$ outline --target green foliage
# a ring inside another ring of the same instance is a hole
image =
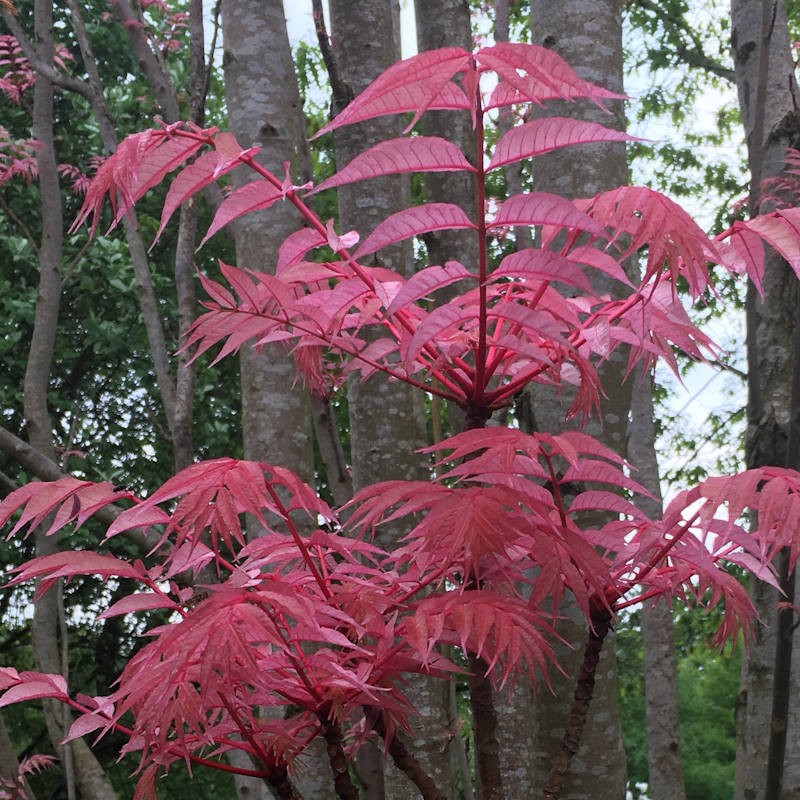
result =
[[[720,623],[720,610],[706,615],[683,609],[675,613],[675,639],[678,662],[678,689],[682,758],[687,800],[729,800],[733,795],[735,744],[734,710],[738,693],[741,649],[720,651],[708,649],[707,642]],[[649,779],[644,688],[644,665],[641,634],[641,610],[631,613],[617,633],[620,713],[630,783],[647,783]]]

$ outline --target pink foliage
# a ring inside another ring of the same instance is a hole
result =
[[[139,587],[106,615],[166,607],[174,612],[127,665],[110,697],[70,700],[56,677],[2,672],[8,682],[0,704],[35,696],[57,696],[81,711],[73,734],[114,727],[130,733],[126,751],[142,754],[139,796],[153,796],[157,769],[237,748],[250,754],[267,779],[292,765],[314,737],[341,734],[350,753],[372,734],[390,741],[413,714],[404,679],[413,673],[449,677],[461,671],[438,646],[454,646],[480,660],[497,689],[523,673],[536,680],[553,657],[554,625],[564,594],[574,595],[589,624],[641,599],[681,597],[699,605],[726,604],[721,639],[733,640],[752,620],[751,600],[724,567],[736,563],[771,581],[770,560],[780,547],[800,554],[800,476],[770,468],[708,481],[672,500],[662,519],[647,519],[631,500],[646,492],[620,457],[583,431],[554,435],[484,427],[485,421],[531,381],[573,391],[572,414],[585,417],[596,407],[602,390],[596,366],[625,345],[630,372],[662,360],[676,368],[674,348],[698,359],[715,355],[714,345],[691,321],[674,287],[682,279],[695,298],[711,290],[708,262],[759,278],[762,240],[798,263],[798,218],[789,210],[740,224],[714,242],[673,201],[645,187],[626,187],[574,202],[542,191],[509,197],[491,214],[473,218],[449,202],[409,208],[389,217],[365,236],[338,234],[304,202],[316,191],[395,172],[460,171],[474,173],[481,195],[487,171],[558,148],[628,138],[594,123],[554,119],[521,124],[503,137],[488,162],[475,165],[446,141],[416,135],[374,146],[314,190],[268,172],[230,134],[178,124],[132,135],[98,168],[73,228],[89,220],[94,233],[109,199],[113,227],[148,190],[177,170],[165,202],[159,236],[177,207],[236,166],[250,170],[253,180],[227,195],[203,240],[245,214],[287,201],[301,213],[307,226],[283,242],[275,275],[221,264],[222,281],[200,276],[208,298],[187,342],[198,354],[219,346],[218,359],[245,346],[281,342],[291,348],[315,391],[329,394],[351,373],[386,375],[447,399],[462,408],[469,429],[427,449],[436,460],[436,478],[426,482],[391,481],[361,490],[340,517],[294,474],[275,465],[223,459],[190,465],[143,501],[108,485],[71,480],[27,485],[0,503],[0,523],[21,512],[12,532],[50,520],[51,533],[121,499],[131,504],[108,529],[109,538],[135,528],[158,530],[159,544],[146,566],[84,550],[35,559],[19,568],[11,583],[37,578],[45,584],[82,574],[131,578]],[[483,153],[482,120],[488,108],[586,97],[600,105],[619,96],[582,80],[553,52],[536,46],[501,44],[470,53],[456,48],[424,53],[389,68],[322,131],[378,116],[413,112],[411,126],[426,110],[469,109],[476,122],[476,152]],[[469,231],[481,245],[478,263],[447,261],[405,277],[364,258],[389,244],[442,228]],[[488,244],[521,225],[540,229],[540,245],[490,264]],[[404,519],[407,533],[398,547],[388,552],[373,542],[376,530]],[[246,514],[261,522],[265,535],[247,543],[242,525]],[[499,80],[488,99],[478,89],[482,73],[492,70]],[[614,298],[593,289],[596,274],[615,282]],[[625,271],[622,262],[637,255],[645,267],[641,279]],[[760,527],[750,533],[740,521],[752,509]],[[313,261],[316,250],[329,245],[334,256]],[[452,299],[430,302],[446,286]],[[286,716],[278,725],[264,707]]]

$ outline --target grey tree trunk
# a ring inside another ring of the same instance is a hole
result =
[[[570,0],[557,4],[536,0],[531,5],[531,41],[557,51],[581,77],[615,91],[622,91],[621,0]],[[626,783],[626,769],[617,704],[616,661],[612,636],[606,642],[597,671],[595,690],[580,750],[572,761],[563,796],[572,800],[624,800]],[[533,172],[534,188],[573,198],[590,196],[627,182],[627,164],[624,146],[602,144],[569,148],[534,159]],[[535,784],[542,787],[561,740],[587,632],[585,620],[574,617],[558,629],[576,648],[557,653],[569,677],[553,674],[554,695],[543,690],[537,697],[536,713]],[[622,381],[624,366],[621,358],[606,363],[602,376],[605,387],[620,387],[610,392],[602,405],[602,427],[589,430],[615,450],[624,453],[631,388]],[[570,115],[624,130],[625,122],[622,103],[609,103],[610,115],[585,102],[563,107],[550,103],[545,113]],[[537,390],[533,392],[534,425],[539,430],[556,431],[564,425],[565,400]],[[595,281],[595,288],[604,293],[614,287]]]
[[[226,99],[230,129],[243,147],[262,146],[259,161],[276,174],[281,176],[285,160],[291,162],[295,180],[300,181],[299,171],[304,163],[305,132],[282,4],[279,0],[225,0],[222,5]],[[307,393],[295,380],[295,364],[282,347],[268,347],[257,351],[247,348],[241,354],[243,428],[246,457],[281,463],[309,480],[313,474],[310,404]],[[237,221],[234,231],[238,267],[274,271],[278,244],[300,226],[299,215],[287,204],[279,204],[269,210],[269,216],[257,212]],[[234,177],[236,186],[253,179],[242,172]]]
[[[308,176],[301,174],[307,161],[303,118],[281,0],[224,0],[222,7],[225,86],[229,126],[242,147],[262,146],[257,159],[276,175],[283,175],[283,162],[290,161],[294,182],[303,183]],[[258,349],[244,348],[240,356],[244,457],[287,466],[308,481],[313,480],[313,448],[310,399],[307,391],[295,379],[296,368],[290,355],[278,345]],[[280,242],[300,226],[299,216],[289,204],[277,204],[266,213],[254,213],[238,221],[233,229],[238,267],[273,272]],[[303,796],[324,799],[332,796],[330,769],[321,753],[309,760],[296,781]],[[237,779],[237,791],[240,798],[269,798],[271,794],[263,782]],[[252,174],[234,174],[235,186],[252,180]]]
[[[654,605],[645,604],[642,611],[642,624],[649,774],[648,792],[653,800],[683,800],[686,796],[681,762],[680,735],[677,690],[677,662],[674,644],[674,629],[671,609],[665,602]],[[631,418],[626,457],[636,468],[636,479],[651,492],[654,498],[636,497],[636,505],[650,517],[657,520],[662,514],[659,470],[655,449],[654,417],[652,387],[649,381],[637,380],[633,387],[631,399]]]
[[[468,51],[472,50],[471,15],[467,0],[415,0],[416,34],[418,52],[456,46]],[[450,786],[441,788],[450,789],[457,783],[465,800],[473,800],[472,776],[468,763],[465,741],[459,727],[459,714],[456,704],[455,687],[448,687],[447,712],[438,723],[439,728],[449,727],[447,743],[439,749],[449,753]],[[477,237],[470,231],[440,231],[427,234],[424,239],[429,265],[441,265],[450,260],[459,261],[470,269],[477,270],[478,260]],[[425,198],[427,202],[450,202],[459,205],[472,219],[476,218],[476,199],[474,178],[470,173],[451,172],[425,174]],[[420,132],[424,135],[441,137],[458,145],[467,158],[473,163],[479,157],[475,150],[474,137],[470,115],[466,112],[428,112],[420,121]],[[458,408],[448,408],[449,431],[440,431],[441,414],[438,401],[434,400],[431,413],[435,420],[434,435],[436,439],[463,428],[463,413]],[[448,294],[448,290],[439,292],[443,300]]]
[[[415,390],[399,383],[387,383],[382,376],[366,380],[351,379],[348,391],[353,490],[378,481],[393,479],[419,479],[425,476],[424,464],[415,451],[426,442],[423,398]],[[390,0],[331,0],[332,59],[337,74],[332,81],[336,112],[400,57],[398,5]],[[451,782],[448,746],[447,692],[440,682],[419,678],[413,681],[409,691],[419,715],[413,726],[411,750],[439,787],[448,793]],[[339,189],[338,199],[341,230],[357,228],[363,237],[385,217],[409,204],[410,184],[406,177],[393,176],[370,181],[369,185],[346,186]],[[367,800],[403,799],[417,795],[409,780],[388,761],[384,764],[376,743],[361,749],[357,766]],[[388,117],[337,130],[334,136],[337,167],[345,166],[355,155],[374,143],[402,134],[402,120]],[[407,275],[414,271],[413,252],[409,243],[382,250],[369,261]],[[397,526],[382,531],[378,543],[388,549],[405,530]]]
[[[797,658],[792,665],[792,613],[776,613],[777,593],[762,585],[753,585],[752,594],[762,621],[743,666],[737,718],[736,800],[773,800],[800,795],[797,749],[797,718],[792,706],[797,704]],[[783,0],[732,0],[732,46],[741,117],[745,130],[751,176],[750,210],[756,213],[761,181],[780,174],[787,147],[800,146],[800,129],[797,118],[798,93]],[[747,467],[770,465],[797,467],[797,435],[790,432],[798,400],[791,390],[798,373],[798,345],[795,335],[799,310],[797,279],[787,265],[773,253],[768,253],[765,269],[763,301],[750,285],[747,298],[748,404]],[[788,729],[789,746],[784,757],[783,732]]]

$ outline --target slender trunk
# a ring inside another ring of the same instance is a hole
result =
[[[123,225],[136,280],[138,296],[157,382],[173,447],[173,460],[177,471],[193,461],[192,427],[195,367],[189,362],[189,354],[183,353],[178,358],[177,377],[172,376],[170,352],[166,339],[159,302],[153,284],[145,245],[133,219],[126,214]],[[181,207],[175,261],[175,279],[178,303],[179,339],[183,336],[194,318],[195,307],[193,258],[197,223],[197,208],[193,201]],[[104,145],[108,152],[114,152],[118,143],[90,39],[87,33],[80,4],[77,0],[68,0],[71,20],[88,76],[88,94]],[[139,61],[143,66],[155,94],[162,96],[166,121],[175,121],[181,118],[177,95],[162,64],[158,70],[154,67],[155,59],[139,26],[128,25],[127,29]],[[192,42],[190,50],[190,106],[192,110],[192,121],[201,122],[204,75],[202,25],[197,24],[198,15],[202,24],[202,7],[194,0],[190,15]],[[125,0],[116,3],[119,17],[126,22],[133,13]],[[198,35],[200,55],[198,63]]]
[[[47,401],[52,360],[58,323],[62,281],[61,270],[63,235],[63,219],[53,131],[53,86],[47,78],[39,76],[34,90],[33,135],[41,143],[37,151],[38,172],[41,195],[42,236],[39,248],[39,281],[33,330],[23,386],[25,419],[29,443],[38,452],[55,461],[50,415]],[[82,740],[62,746],[66,720],[62,707],[47,701],[44,706],[48,732],[54,748],[61,753],[69,777],[72,773],[85,800],[114,800],[114,792],[94,756]],[[63,671],[64,630],[60,622],[63,618],[59,593],[54,586],[36,602],[32,625],[34,657],[40,670],[59,673]],[[52,63],[54,54],[53,11],[50,0],[37,0],[34,7],[35,38],[38,56],[46,63]],[[37,554],[43,555],[57,551],[57,543],[40,529],[36,533]],[[68,780],[68,794],[73,795],[72,782]]]
[[[766,209],[757,207],[762,180],[781,174],[786,148],[800,146],[800,129],[797,116],[798,98],[785,7],[782,0],[732,0],[732,45],[740,109],[746,137],[751,178],[750,213]],[[800,788],[800,776],[784,774],[792,679],[792,614],[776,612],[777,595],[771,589],[753,584],[752,593],[762,622],[743,664],[737,724],[736,800],[773,800]],[[797,344],[793,337],[798,311],[798,287],[792,271],[774,252],[766,255],[763,300],[750,285],[747,297],[748,405],[747,466],[790,465],[789,443],[793,412],[793,385],[797,371]],[[792,597],[790,576],[784,567],[781,577]]]
[[[621,0],[571,0],[557,4],[536,0],[531,5],[532,42],[551,48],[565,58],[581,77],[615,91],[622,91]],[[572,800],[620,800],[625,796],[626,769],[617,704],[615,647],[612,633],[605,641],[595,676],[594,699],[588,712],[583,739],[564,780],[564,795]],[[536,158],[532,167],[534,189],[570,197],[588,197],[628,182],[625,145],[600,144],[562,150]],[[584,618],[563,608],[566,618],[558,630],[575,648],[559,648],[557,655],[570,678],[553,674],[554,694],[541,692],[537,698],[535,764],[537,786],[545,786],[552,762],[561,750],[565,721],[569,714],[587,632]],[[590,424],[588,431],[617,452],[624,454],[631,387],[623,380],[625,361],[620,353],[601,367],[602,385],[618,388],[604,399],[601,415],[602,425]],[[535,429],[555,432],[563,428],[568,399],[533,387],[528,400]],[[610,115],[585,102],[569,104],[569,115],[624,130],[625,120],[621,102],[609,103]],[[594,279],[595,290],[601,294],[615,291],[614,283]],[[560,103],[551,103],[543,113],[550,115],[564,114],[566,110]]]
[[[415,451],[425,442],[424,412],[420,398],[412,388],[376,376],[363,382],[355,378],[348,383],[348,394],[353,489],[357,489],[380,480],[422,478],[425,474],[422,463]],[[333,107],[336,112],[400,57],[398,6],[390,0],[372,0],[368,3],[351,0],[331,0],[330,9],[332,46],[326,53],[333,92]],[[413,677],[408,693],[420,716],[412,724],[413,754],[438,787],[450,787],[449,760],[446,747],[447,719],[445,691],[428,678]],[[340,228],[345,231],[356,227],[363,236],[388,215],[409,205],[410,185],[406,177],[391,176],[370,181],[370,186],[341,186],[338,196]],[[358,770],[367,800],[410,797],[416,792],[408,777],[385,761],[375,741],[362,746],[358,756]],[[401,134],[402,122],[395,117],[373,120],[334,132],[336,162],[340,169],[367,146]],[[408,275],[413,269],[413,253],[409,243],[381,250],[372,262]],[[404,531],[396,525],[381,532],[378,543],[389,549]]]
[[[671,610],[667,604],[660,602],[656,605],[645,605],[642,611],[642,626],[649,776],[648,790],[654,800],[682,800],[686,797],[681,760],[677,689],[677,662],[674,644],[674,630]],[[637,466],[636,478],[652,493],[652,498],[638,496],[635,500],[638,507],[651,519],[659,519],[662,514],[659,472],[655,449],[652,388],[650,382],[642,379],[634,384],[631,401],[631,419],[627,453],[628,460]]]
[[[259,160],[275,174],[283,174],[283,163],[289,162],[294,182],[304,182],[305,129],[285,21],[283,3],[278,0],[225,0],[222,4],[225,86],[229,127],[243,147],[260,146]],[[306,480],[314,481],[310,396],[296,377],[296,367],[290,354],[279,344],[257,349],[244,348],[240,355],[242,399],[242,422],[245,458],[287,466]],[[237,264],[241,267],[274,273],[274,259],[281,242],[299,227],[299,217],[288,204],[280,204],[263,213],[250,214],[233,225]],[[333,797],[330,767],[324,755],[322,741],[294,782],[302,796],[322,800]],[[269,797],[266,785],[243,778],[236,780],[239,798]],[[233,177],[237,186],[251,178],[238,170]],[[260,531],[254,527],[250,535],[258,535]]]

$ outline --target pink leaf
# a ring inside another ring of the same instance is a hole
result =
[[[212,236],[227,224],[249,213],[267,208],[284,196],[282,190],[263,179],[259,179],[236,189],[221,203],[208,230],[200,243],[200,247]]]
[[[461,170],[475,171],[474,167],[470,164],[456,145],[442,138],[418,136],[420,137],[401,137],[382,142],[370,148],[358,155],[345,167],[316,187],[311,194],[345,184],[389,174],[419,171],[430,172]]]
[[[110,718],[104,715],[95,713],[84,714],[77,718],[71,725],[67,734],[61,742],[65,743],[78,739],[101,728],[108,728],[112,722]]]
[[[779,252],[792,268],[796,275],[800,278],[800,208],[790,208],[758,216],[741,224],[761,237],[772,247]]]
[[[353,247],[358,243],[360,236],[356,231],[350,231],[340,236],[335,233],[333,220],[329,220],[326,225],[327,239],[327,243],[333,252],[338,254]]]
[[[602,102],[611,99],[624,99],[625,95],[615,93],[581,79],[567,63],[552,50],[541,46],[519,43],[500,43],[477,51],[476,58],[480,64],[493,69],[502,80],[487,104],[486,110],[513,103],[532,102],[542,106],[543,101],[557,98],[572,100],[580,98],[588,98],[602,107]]]
[[[532,248],[527,248],[506,256],[491,274],[492,279],[513,277],[520,279],[533,279],[555,281],[579,288],[588,293],[592,293],[592,285],[582,270],[575,262],[556,253]]]
[[[468,67],[470,56],[466,51],[459,48],[445,48],[424,52],[397,63],[386,70],[345,108],[334,120],[317,132],[318,136],[345,125],[385,115],[414,112],[414,117],[408,127],[410,129],[427,109],[471,109],[471,103],[460,88],[450,82],[452,77]]]
[[[62,675],[55,674],[32,672],[24,672],[19,674],[20,682],[5,690],[0,700],[0,707],[5,707],[17,703],[33,699],[50,698],[65,701],[69,699],[66,683]]]
[[[495,148],[487,170],[495,169],[513,162],[545,153],[565,146],[598,142],[638,141],[624,132],[611,129],[596,123],[571,118],[555,117],[537,119],[513,128],[500,139]]]
[[[475,226],[460,207],[447,203],[428,203],[428,204],[407,209],[391,215],[377,226],[362,244],[355,254],[356,259],[382,248],[416,235],[435,230],[468,228],[475,229]]]
[[[172,183],[165,199],[159,227],[155,237],[157,241],[174,212],[187,200],[238,165],[243,155],[252,155],[254,149],[242,150],[231,133],[223,132],[214,137],[215,150],[206,152],[179,173]]]
[[[53,482],[32,482],[11,492],[0,504],[0,526],[4,525],[16,511],[22,509],[22,514],[9,535],[12,535],[26,526],[31,530],[41,524],[51,514],[55,514],[47,532],[48,536],[74,521],[79,526],[98,510],[119,500],[134,498],[129,492],[118,492],[110,482],[94,483],[83,481],[70,477],[65,477]]]
[[[410,304],[426,296],[439,289],[465,279],[476,280],[478,277],[469,272],[465,266],[455,261],[449,261],[443,266],[432,266],[415,273],[406,281],[395,295],[386,313],[393,314]]]
[[[312,228],[302,228],[288,236],[281,244],[279,248],[276,270],[276,275],[280,275],[288,268],[300,262],[309,251],[326,244],[326,238],[318,231]]]
[[[533,226],[538,225],[546,225],[589,232],[595,236],[603,237],[606,233],[601,226],[568,200],[558,195],[542,192],[531,192],[531,193],[515,195],[504,201],[494,219],[487,227],[491,228],[519,225]]]
[[[140,611],[162,608],[176,610],[180,607],[164,594],[153,592],[141,592],[126,596],[111,605],[98,616],[98,620]]]
[[[129,578],[141,581],[147,577],[140,562],[132,564],[109,555],[97,553],[89,549],[79,551],[61,551],[51,554],[34,558],[13,569],[15,576],[8,585],[14,585],[33,579],[38,579],[37,596],[42,595],[57,578],[70,578],[80,575],[97,575],[105,577],[116,577]]]
[[[477,306],[472,304],[464,306],[457,302],[452,302],[436,308],[422,320],[416,329],[403,355],[408,369],[412,369],[414,362],[421,351],[426,345],[445,335],[451,336],[455,333],[461,333],[468,337],[467,331],[477,327]]]

